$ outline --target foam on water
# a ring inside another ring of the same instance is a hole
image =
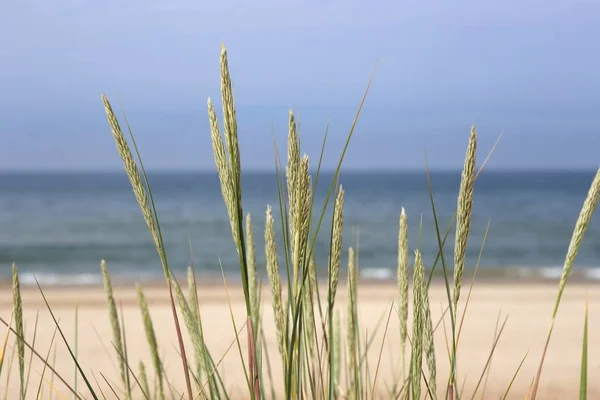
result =
[[[552,266],[550,267],[546,267],[540,268],[538,269],[538,273],[541,277],[546,279],[557,280],[561,278],[563,268],[562,266],[558,267],[559,266]]]
[[[96,285],[103,282],[100,273],[96,274],[87,273],[79,274],[61,274],[41,273],[37,274],[35,273],[27,272],[25,273],[19,273],[19,278],[20,284],[24,286],[31,285],[36,285],[36,280],[42,286],[81,286]]]
[[[377,280],[386,281],[393,280],[394,276],[393,270],[388,268],[366,268],[360,271],[360,277],[364,279],[373,280]]]
[[[592,280],[600,280],[600,268],[598,267],[594,268],[589,268],[584,271],[584,276],[589,279]]]

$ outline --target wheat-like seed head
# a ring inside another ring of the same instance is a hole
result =
[[[575,226],[565,259],[563,269],[559,283],[559,292],[553,315],[554,320],[558,309],[559,302],[565,287],[569,275],[571,271],[582,241],[600,199],[600,168],[599,168],[591,184],[587,195],[577,220]]]
[[[402,208],[399,223],[398,256],[398,266],[397,275],[399,294],[400,337],[403,375],[406,373],[406,346],[408,327],[407,329],[408,313],[408,279],[409,267],[408,240],[407,217],[404,207]]]
[[[254,325],[255,323],[254,329],[258,331],[258,313],[259,307],[258,300],[257,277],[255,246],[251,215],[249,212],[246,217],[246,255],[248,268],[249,288],[251,307]]]
[[[149,387],[147,374],[146,369],[144,364],[140,359],[139,364],[139,379],[141,387],[145,395],[149,397],[151,394]]]
[[[199,322],[195,318],[189,305],[178,282],[172,276],[171,282],[174,289],[177,301],[195,352],[196,361],[197,365],[201,365],[204,366],[205,370],[210,372],[207,367],[208,365],[205,356],[205,345],[203,336],[199,326]],[[202,385],[198,382],[197,382],[198,386]]]
[[[225,138],[230,157],[230,163],[232,171],[233,186],[237,197],[237,204],[241,205],[241,166],[238,137],[236,115],[232,85],[229,69],[227,55],[227,50],[222,43],[220,56],[221,66],[221,91],[223,107]]]
[[[155,372],[159,390],[159,395],[161,400],[165,400],[162,364],[158,349],[158,345],[155,332],[150,314],[148,305],[144,295],[143,290],[139,284],[136,284],[136,287],[138,302],[141,312],[145,334],[149,345],[152,361]]]
[[[25,358],[24,335],[22,300],[17,266],[13,262],[12,269],[12,280],[13,304],[16,328],[16,332],[18,336],[17,341],[18,359],[20,378],[20,392],[21,398],[25,398],[26,389],[25,384],[25,371],[24,366]]]
[[[429,387],[431,394],[435,397],[431,400],[437,399],[437,387],[436,383],[437,377],[437,372],[435,350],[433,325],[432,320],[427,284],[423,279],[422,285],[423,309],[422,313],[424,318],[423,329],[424,331],[423,336],[423,344],[429,372]]]
[[[305,290],[306,298],[305,302],[310,302],[310,307],[307,307],[307,313],[308,326],[306,327],[309,340],[309,350],[312,358],[314,358],[315,350],[315,342],[316,338],[314,330],[315,318],[314,310],[315,304],[315,296],[317,296],[317,290],[319,290],[317,280],[316,273],[317,269],[316,265],[314,251],[311,255],[308,265],[308,286]]]
[[[304,269],[307,264],[305,259],[306,255],[306,243],[308,239],[309,222],[312,196],[311,178],[309,172],[309,159],[307,155],[304,155],[301,160],[299,173],[298,196],[297,198],[302,202],[298,204],[300,241],[301,245],[299,253],[300,266]]]
[[[453,310],[455,321],[457,313],[457,307],[460,295],[462,277],[465,265],[467,245],[471,222],[471,217],[474,190],[477,136],[474,125],[471,131],[466,154],[464,166],[461,178],[460,188],[457,202],[456,223],[456,230],[454,254],[454,283]]]
[[[194,320],[200,325],[200,314],[196,282],[194,271],[192,267],[188,265],[187,273],[188,295],[189,300],[188,301],[191,313]],[[201,362],[203,361],[196,358],[196,373],[198,376],[198,380],[201,375],[203,366]]]
[[[313,293],[318,290],[319,290],[318,284],[317,271],[317,266],[316,264],[314,250],[311,254],[309,264],[309,276],[310,288]]]
[[[330,297],[330,307],[333,308],[339,279],[339,274],[341,259],[343,232],[343,219],[344,197],[344,189],[340,186],[335,203],[334,208],[333,225],[330,266],[331,268],[329,272],[331,278]]]
[[[307,343],[310,359],[314,361],[315,353],[315,341],[316,339],[314,329],[315,320],[314,315],[314,307],[313,296],[312,291],[310,287],[305,287],[303,304],[305,321],[304,328],[306,331]]]
[[[120,325],[111,282],[105,260],[101,260],[101,271],[103,278],[105,292],[107,297],[107,301],[109,309],[109,317],[112,329],[113,339],[117,354],[117,358],[119,362],[121,378],[125,387],[127,383],[127,372],[124,360],[124,349],[122,339],[122,333]]]
[[[240,239],[236,228],[237,224],[237,213],[235,203],[235,194],[231,173],[230,165],[220,131],[217,116],[210,98],[207,101],[210,126],[211,130],[211,139],[213,150],[214,158],[219,178],[223,198],[225,203],[229,218],[233,237],[237,249],[239,249]]]
[[[348,278],[347,289],[348,293],[347,306],[347,356],[349,371],[351,366],[358,362],[356,358],[356,329],[358,322],[356,319],[357,315],[356,310],[357,298],[357,288],[356,284],[357,274],[354,249],[349,246],[348,253]],[[352,386],[356,384],[355,380],[356,376],[352,376],[350,393],[353,393]]]
[[[420,252],[417,250],[415,253],[415,261],[413,275],[413,321],[412,344],[411,369],[411,376],[412,398],[416,399],[420,399],[421,383],[421,376],[423,345],[424,315],[423,317],[424,301],[424,295],[423,291],[424,285],[424,269]]]
[[[285,362],[286,359],[286,343],[284,339],[285,323],[281,293],[281,285],[279,271],[278,256],[275,238],[274,221],[272,214],[271,207],[267,205],[266,215],[265,238],[265,250],[267,262],[267,272],[269,279],[271,289],[272,303],[274,313],[278,344],[280,353]]]
[[[195,319],[198,320],[199,318],[198,300],[196,283],[194,271],[192,267],[188,265],[187,272],[187,278],[188,290],[189,302],[190,308]]]
[[[152,213],[144,183],[127,141],[118,121],[106,96],[102,95],[102,99],[107,117],[118,152],[123,162],[126,173],[128,177],[137,201],[142,211],[144,219],[150,231],[159,254],[161,253],[162,247],[158,235],[156,223]],[[165,273],[168,277],[168,272],[165,267]]]
[[[295,243],[293,242],[297,228],[298,220],[297,216],[298,212],[298,199],[297,195],[298,191],[300,170],[300,155],[299,142],[296,124],[293,112],[290,109],[289,116],[289,124],[288,141],[286,175],[287,180],[288,202],[289,238],[292,240],[291,249],[293,255]]]

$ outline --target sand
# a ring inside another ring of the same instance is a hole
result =
[[[491,362],[491,369],[484,394],[484,378],[479,387],[476,398],[498,398],[503,394],[525,354],[529,353],[508,397],[524,399],[538,365],[548,330],[557,287],[556,283],[494,283],[484,282],[475,284],[459,343],[458,380],[464,387],[463,398],[471,398],[490,354],[496,328],[509,316]],[[570,399],[578,397],[583,327],[586,298],[589,302],[589,375],[588,398],[600,398],[600,381],[593,378],[600,376],[600,295],[599,286],[591,283],[578,283],[567,287],[546,359],[538,399]],[[79,343],[77,352],[83,368],[95,387],[99,381],[106,398],[116,398],[111,392],[102,375],[110,382],[118,382],[118,370],[111,342],[111,331],[102,287],[47,288],[45,293],[68,340],[73,344],[75,305],[79,301]],[[223,285],[201,286],[200,300],[207,342],[215,360],[225,355],[221,363],[224,378],[234,398],[246,398],[239,352],[234,344],[234,333],[225,291]],[[145,289],[168,376],[178,393],[182,392],[184,384],[172,314],[165,285],[158,283]],[[371,374],[375,374],[386,319],[393,301],[398,295],[393,284],[360,284],[359,289],[359,309],[363,332],[373,335],[373,346],[369,358]],[[143,360],[152,372],[148,348],[133,287],[115,287],[115,295],[123,310],[127,336],[127,349],[132,367],[137,373],[139,360]],[[45,357],[55,327],[37,288],[23,288],[23,297],[28,339],[31,343],[37,311],[39,316],[35,348]],[[384,344],[377,382],[382,388],[392,383],[399,370],[400,361],[398,320],[393,309]],[[268,352],[273,360],[273,375],[278,390],[282,385],[269,292],[264,290],[264,327]],[[61,339],[57,335],[58,351],[55,368],[69,383],[73,383],[74,365]],[[436,332],[439,385],[447,378],[448,366],[444,328],[441,324]],[[232,310],[239,330],[244,321],[245,310],[240,286],[228,286]],[[430,292],[434,324],[440,318],[442,306],[447,304],[445,288],[435,283]],[[0,382],[0,397],[8,389],[8,399],[18,399],[18,367],[14,361],[9,386],[6,390],[6,361]],[[0,298],[0,316],[8,322],[12,307],[10,287],[1,287]],[[34,398],[43,364],[35,360],[30,378],[31,384],[27,398]],[[65,398],[73,398],[55,377],[55,384]],[[345,305],[345,288],[341,287],[338,303]],[[79,389],[90,399],[84,388],[84,381],[79,377]],[[43,384],[44,398],[49,398],[49,385]],[[193,350],[186,338],[188,356],[193,358]],[[9,358],[14,344],[11,338],[7,350]],[[383,317],[383,323],[379,331],[375,329]],[[449,335],[450,329],[446,323],[446,331]],[[241,340],[245,345],[245,332]]]

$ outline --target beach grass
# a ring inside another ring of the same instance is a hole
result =
[[[322,208],[315,209],[314,200],[327,138],[326,132],[314,174],[310,174],[310,158],[301,151],[299,132],[295,115],[290,111],[285,168],[276,150],[274,156],[278,187],[278,204],[265,205],[266,220],[264,228],[266,266],[256,263],[255,227],[251,216],[244,213],[242,185],[243,176],[233,89],[226,49],[222,44],[220,56],[221,96],[223,115],[222,129],[211,99],[207,103],[211,141],[224,204],[230,223],[232,240],[237,252],[246,315],[242,324],[236,321],[230,307],[234,342],[228,351],[237,352],[244,371],[247,398],[326,399],[356,399],[389,398],[407,399],[472,398],[480,390],[484,395],[496,346],[506,323],[499,318],[485,367],[476,378],[475,393],[463,393],[458,378],[459,341],[477,269],[471,282],[464,309],[460,309],[466,257],[477,178],[483,166],[477,167],[477,130],[473,127],[466,141],[466,151],[454,220],[443,232],[437,217],[433,185],[427,180],[438,247],[437,257],[428,265],[419,248],[409,249],[407,222],[410,212],[399,205],[397,292],[378,327],[383,333],[382,343],[373,343],[373,334],[362,330],[358,304],[359,280],[359,243],[348,249],[348,260],[343,260],[344,197],[348,195],[342,185],[341,168],[371,84],[371,77],[343,147]],[[13,368],[19,377],[19,398],[40,398],[45,391],[63,398],[75,398],[170,399],[231,399],[220,365],[224,355],[213,353],[205,340],[205,332],[211,329],[210,322],[203,319],[194,265],[187,270],[187,296],[171,270],[149,181],[131,129],[125,117],[128,135],[124,132],[108,98],[103,95],[102,100],[116,146],[161,263],[169,298],[185,387],[174,387],[167,376],[152,318],[152,310],[140,285],[135,286],[149,352],[149,363],[131,358],[127,350],[126,321],[114,294],[107,263],[100,263],[112,336],[112,352],[120,382],[110,382],[100,370],[99,377],[82,370],[77,348],[84,338],[78,337],[78,323],[74,327],[75,341],[68,341],[42,289],[38,287],[66,350],[54,356],[72,358],[75,366],[74,378],[70,379],[58,374],[51,359],[54,337],[50,348],[40,352],[26,338],[18,266],[13,266],[13,313],[0,319],[7,328],[0,347],[0,380],[8,382]],[[562,297],[578,251],[600,198],[600,168],[592,181],[575,226],[563,267],[543,352],[527,398],[535,400],[543,375],[544,359],[553,331]],[[264,341],[260,272],[263,267],[268,279],[278,354],[268,354]],[[441,265],[447,300],[446,308],[440,320],[433,320],[429,295],[431,281],[437,266]],[[380,369],[386,339],[400,342],[400,367],[393,382],[383,382]],[[588,375],[588,313],[586,308],[582,342],[579,397],[586,400]],[[320,233],[329,236],[328,260],[315,260],[315,242]],[[456,232],[452,262],[444,258],[446,240],[452,228]],[[273,363],[282,367],[283,391],[276,394],[272,369]],[[31,366],[34,357],[45,366],[37,381],[31,380],[27,365]],[[343,275],[342,265],[346,265],[346,304],[336,301]],[[437,372],[437,362],[448,359],[450,373],[447,379]],[[527,355],[524,354],[504,394],[506,399]],[[435,348],[434,336],[446,332],[446,348]],[[399,320],[399,333],[389,330],[391,317]],[[57,393],[54,380],[60,380],[69,393]],[[7,342],[15,340],[16,353],[7,354]],[[318,265],[328,271],[325,281],[317,273]],[[412,269],[409,263],[411,250],[415,255]],[[369,354],[375,354],[375,365],[369,362]],[[189,337],[191,346],[186,348],[184,336]],[[329,222],[325,217],[329,209],[332,216]],[[278,248],[278,232],[283,246]],[[88,391],[84,397],[81,385]]]

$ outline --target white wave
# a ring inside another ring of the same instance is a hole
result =
[[[584,276],[592,280],[600,280],[600,268],[586,268],[584,272]]]
[[[27,272],[25,273],[19,273],[19,280],[22,285],[36,285],[36,278],[41,286],[63,286],[61,285],[70,286],[72,285],[77,286],[94,285],[102,282],[102,278],[99,273],[95,274],[86,273],[78,274],[60,274],[38,273]]]
[[[365,279],[380,280],[388,280],[393,279],[394,275],[392,270],[387,268],[366,268],[361,270],[360,269],[360,274],[361,278]]]
[[[560,267],[556,266],[551,266],[553,267],[547,267],[539,268],[539,275],[544,278],[547,279],[560,279],[560,278],[562,274],[563,267],[561,265]]]

